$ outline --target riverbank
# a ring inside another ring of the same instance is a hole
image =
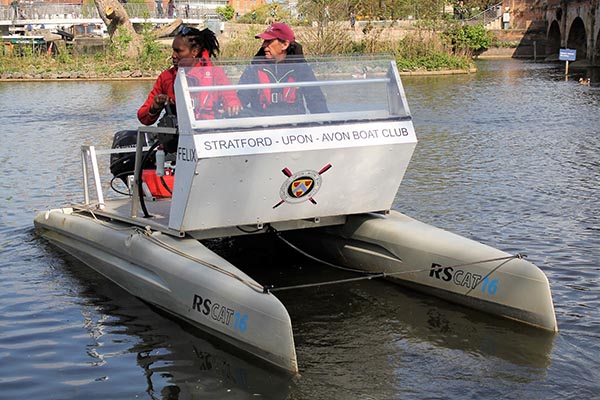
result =
[[[98,80],[155,79],[163,69],[170,67],[171,45],[172,39],[155,39],[151,33],[146,33],[144,39],[148,44],[136,58],[126,57],[121,50],[105,41],[100,43],[87,41],[64,47],[55,46],[50,54],[45,51],[35,53],[29,48],[14,49],[14,54],[0,56],[0,81],[18,81]],[[405,29],[375,28],[367,32],[358,34],[354,31],[341,29],[331,29],[329,40],[324,41],[318,40],[311,36],[312,31],[306,27],[298,27],[298,35],[302,35],[301,41],[306,54],[316,57],[328,55],[349,56],[356,54],[394,54],[400,72],[404,75],[445,75],[468,74],[474,72],[474,65],[467,50],[455,51],[447,45],[449,39],[433,32],[414,29]],[[249,59],[254,56],[258,43],[255,36],[259,26],[238,24],[225,30],[219,37],[221,44],[221,59]],[[400,39],[390,40],[382,40],[383,32],[388,33],[395,32]],[[337,45],[328,47],[332,41]]]
[[[161,71],[152,72],[134,71],[120,71],[110,75],[102,75],[94,73],[80,72],[70,72],[33,74],[24,72],[16,72],[0,74],[0,82],[12,82],[17,81],[21,82],[60,81],[112,81],[135,80],[155,80]],[[407,71],[400,71],[400,76],[417,76],[440,75],[451,75],[468,74],[476,72],[476,68],[471,68],[467,70],[447,70],[429,71],[425,70]]]
[[[121,71],[108,75],[104,75],[91,72],[84,72],[74,71],[72,72],[65,72],[55,73],[47,72],[40,74],[35,74],[23,72],[11,72],[0,74],[0,82],[21,81],[62,81],[69,80],[92,81],[111,81],[134,80],[155,80],[161,71],[155,72],[129,71]]]

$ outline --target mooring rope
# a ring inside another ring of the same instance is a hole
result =
[[[268,292],[273,292],[297,289],[309,288],[323,286],[375,279],[407,274],[430,271],[431,267],[405,271],[391,272],[371,272],[354,269],[341,266],[320,259],[304,251],[281,236],[280,232],[275,231],[276,234],[282,241],[301,254],[315,261],[341,270],[364,274],[366,275],[359,277],[320,282],[280,287],[270,286],[265,286],[264,290]],[[523,259],[528,256],[519,253],[514,255],[481,260],[449,266],[451,268],[456,268],[491,262],[504,261],[493,269],[483,278],[488,277],[511,259]],[[478,286],[476,285],[464,295],[467,295]]]
[[[271,228],[273,232],[275,232],[276,236],[286,244],[290,247],[306,257],[315,261],[332,267],[338,269],[351,272],[366,274],[372,274],[374,275],[381,274],[381,272],[371,272],[340,266],[326,261],[318,258],[304,251],[290,242],[286,239],[277,231],[275,231]]]
[[[190,255],[174,247],[152,235],[152,231],[149,229],[144,230],[139,228],[134,228],[134,231],[139,234],[155,243],[161,247],[190,260],[198,263],[215,271],[231,277],[260,292],[265,292],[264,287],[254,282],[248,280],[232,272],[222,268],[216,265]]]
[[[232,272],[222,268],[216,265],[190,255],[176,248],[154,236],[150,228],[143,229],[138,227],[130,228],[135,233],[150,240],[159,246],[182,257],[186,258],[222,274],[226,275],[243,283],[253,289],[265,293],[308,288],[341,284],[359,281],[390,277],[407,274],[430,271],[431,267],[405,271],[389,272],[371,272],[345,267],[328,262],[306,252],[282,237],[280,233],[272,228],[269,230],[275,233],[277,237],[293,249],[310,259],[319,263],[338,269],[350,272],[363,274],[364,276],[342,279],[279,287],[272,285],[262,286],[255,282],[244,278]],[[520,254],[480,260],[466,263],[452,265],[451,268],[456,268],[491,262],[503,261],[486,275],[483,279],[489,276],[512,259],[521,259],[526,258],[526,255]],[[467,295],[478,286],[476,285],[464,295]]]

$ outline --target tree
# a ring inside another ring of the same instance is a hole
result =
[[[444,32],[443,34],[451,44],[455,52],[457,51],[464,50],[477,53],[486,49],[491,45],[491,40],[492,34],[483,27],[485,26],[481,25],[454,25]]]
[[[233,18],[235,14],[235,9],[229,4],[224,7],[217,7],[215,10],[218,14],[222,16],[222,18],[228,21],[232,19],[234,19]]]
[[[245,14],[237,20],[239,21],[237,22],[248,23],[269,24],[278,21],[287,21],[291,18],[289,12],[283,7],[278,4],[280,3],[267,3],[253,8],[251,12]]]
[[[107,27],[111,42],[120,52],[124,57],[133,58],[139,57],[143,52],[144,48],[144,37],[136,32],[126,10],[123,5],[119,0],[93,0],[96,7],[101,18]],[[154,33],[156,37],[161,37],[169,35],[182,24],[182,20],[178,18],[172,22],[156,30]]]
[[[125,57],[136,57],[140,55],[142,50],[143,44],[142,37],[135,30],[123,5],[117,0],[93,0],[101,18],[107,27],[108,33],[113,44],[118,43]]]

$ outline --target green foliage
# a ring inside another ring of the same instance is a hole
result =
[[[144,15],[148,17],[153,14],[153,7],[149,3],[144,0],[127,0],[127,3],[121,3],[121,4],[129,16],[134,16]]]
[[[471,63],[468,58],[459,58],[446,53],[432,53],[425,56],[421,56],[414,58],[405,58],[401,57],[396,59],[398,67],[401,71],[411,71],[423,69],[430,71],[436,71],[448,69],[455,70],[465,70],[471,68]]]
[[[347,54],[351,52],[352,46],[352,42],[349,33],[340,22],[330,22],[327,24],[319,25],[303,30],[302,35],[297,39],[303,44],[305,53],[313,55]]]
[[[325,5],[329,7],[330,20],[337,21],[347,21],[351,11],[356,14],[358,20],[370,20],[374,21],[404,19],[440,19],[443,15],[443,7],[446,2],[443,0],[383,0],[373,1],[351,0],[299,0],[298,4],[298,8],[301,14],[310,21],[321,21],[323,17]]]
[[[318,22],[322,20],[324,6],[329,6],[330,19],[334,21],[347,21],[351,11],[355,13],[358,21],[373,21],[406,19],[419,20],[436,20],[453,18],[453,13],[445,13],[444,6],[449,5],[458,6],[459,0],[379,0],[375,1],[353,0],[298,0],[298,9],[302,15],[301,21],[305,19]],[[472,14],[486,9],[491,6],[501,2],[499,0],[464,0],[461,7],[463,16],[468,17]]]
[[[441,18],[443,14],[443,8],[445,1],[435,0],[421,0],[414,3],[415,11],[414,18],[421,20],[436,20]]]
[[[399,41],[394,52],[397,64],[400,70],[405,70],[409,71],[413,70],[424,69],[430,71],[449,69],[456,69],[460,70],[469,69],[472,64],[470,57],[465,55],[461,56],[453,54],[452,49],[448,48],[438,35],[432,33],[428,34],[417,34],[409,35]]]
[[[482,51],[490,47],[492,40],[492,34],[483,27],[485,26],[481,25],[454,25],[442,33],[443,37],[450,42],[455,51],[465,50],[473,52]]]
[[[520,45],[520,41],[501,41],[496,38],[492,39],[491,47],[506,48],[516,48]]]
[[[218,7],[214,10],[225,20],[227,21],[232,20],[235,14],[235,10],[231,5],[227,4],[225,7]]]
[[[419,29],[401,39],[391,40],[387,28],[372,23],[365,33],[357,35],[360,40],[352,40],[353,36],[347,26],[340,22],[332,21],[325,25],[316,24],[296,30],[299,42],[303,45],[305,53],[310,56],[325,55],[350,55],[356,53],[393,53],[401,71],[423,70],[466,69],[472,66],[471,51],[458,50],[448,35],[449,30],[443,35],[432,29]],[[42,54],[21,54],[17,56],[0,55],[0,73],[24,71],[60,73],[73,71],[95,73],[101,76],[115,76],[117,72],[130,71],[139,71],[147,75],[161,71],[170,66],[170,43],[157,41],[152,26],[148,23],[141,28],[142,42],[142,52],[138,58],[125,57],[123,51],[132,39],[127,32],[117,32],[110,50],[105,54],[100,53],[92,56],[82,55],[75,57],[69,52],[70,46],[52,57]],[[221,58],[250,59],[260,47],[261,41],[254,37],[264,29],[263,24],[253,24],[245,30],[237,32],[225,40],[221,39]],[[466,33],[455,36],[465,43],[470,36]]]
[[[61,64],[69,64],[73,62],[73,58],[71,54],[67,52],[60,52],[56,57],[56,61]]]
[[[124,57],[126,51],[127,51],[129,43],[134,39],[131,35],[126,29],[119,25],[115,34],[113,35],[110,48],[113,55],[119,57]]]
[[[155,65],[157,61],[164,58],[164,49],[156,39],[156,36],[150,23],[144,23],[141,30],[142,40],[142,50],[139,56],[139,60],[141,68],[147,68]]]
[[[395,49],[396,43],[385,38],[385,28],[379,26],[367,25],[363,29],[363,35],[358,43],[354,41],[352,47],[358,49],[363,49],[358,52],[370,53],[393,53]]]
[[[224,42],[221,48],[221,58],[240,59],[245,59],[253,57],[259,49],[262,41],[254,37],[265,29],[263,25],[250,25],[245,33],[239,33],[228,40],[226,44]]]
[[[237,22],[250,24],[253,23],[264,25],[263,24],[279,21],[277,22],[289,22],[291,18],[289,11],[278,3],[274,2],[261,5],[253,9],[252,11],[245,14],[240,17]]]

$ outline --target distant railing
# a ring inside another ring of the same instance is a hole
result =
[[[0,20],[5,21],[13,21],[17,23],[21,21],[59,19],[95,19],[100,18],[96,7],[92,4],[78,4],[44,3],[28,4],[22,3],[16,9],[10,5],[6,6],[0,6]],[[130,18],[150,19],[148,18],[171,19],[179,18],[186,19],[200,19],[216,16],[215,7],[222,5],[223,1],[216,1],[212,3],[205,3],[177,2],[174,10],[170,11],[168,7],[160,1],[149,3],[128,3],[122,4],[126,10]]]
[[[483,24],[484,26],[488,23],[497,20],[502,14],[502,2],[496,4],[491,6],[484,10],[476,14],[465,19],[464,22],[470,25],[474,25]]]
[[[13,7],[9,6],[3,6],[0,10],[0,19],[5,20],[11,20],[16,22],[20,20],[58,19],[73,18],[99,18],[97,10],[95,6],[86,4],[82,5],[78,4],[67,4],[43,3],[41,4],[19,4],[16,14]]]

